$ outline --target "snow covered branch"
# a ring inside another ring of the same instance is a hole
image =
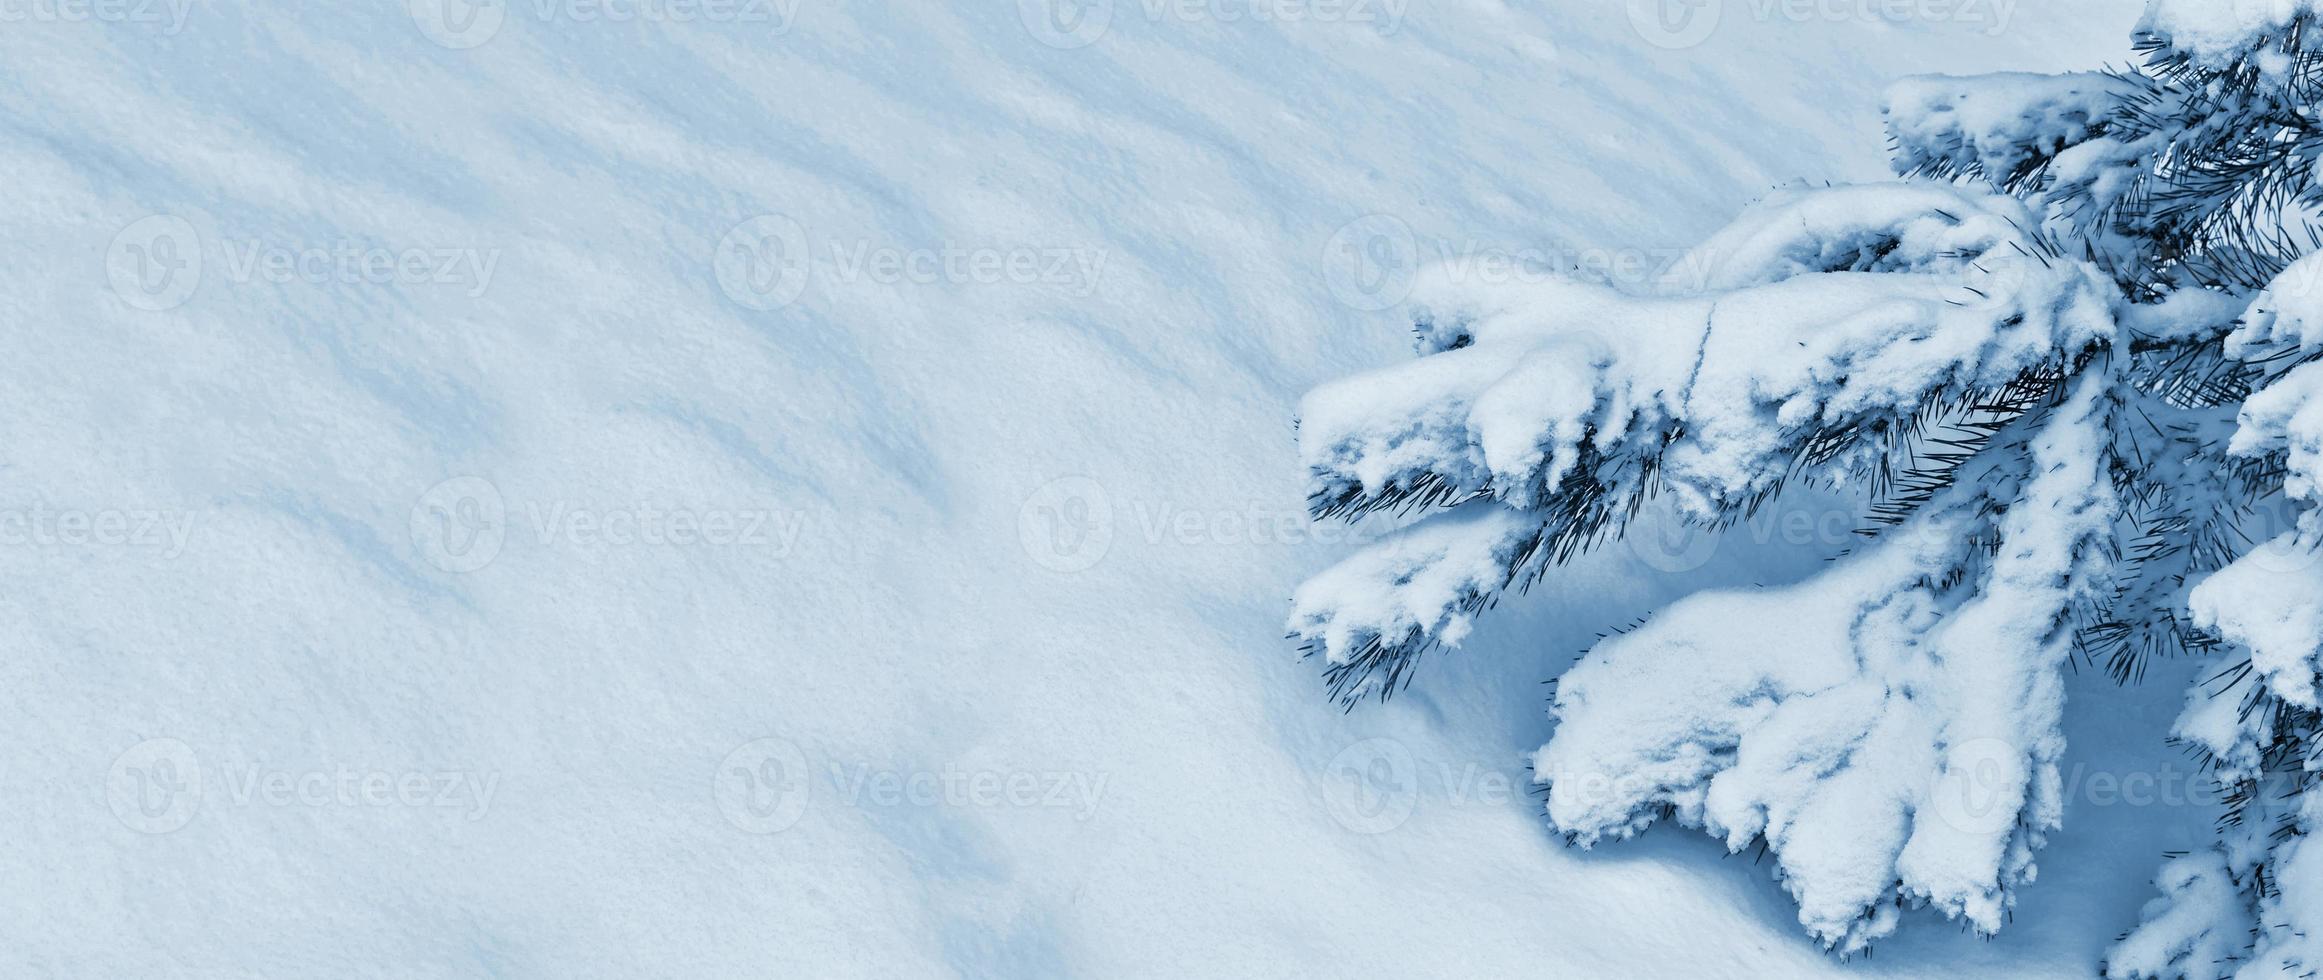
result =
[[[1459,518],[1428,518],[1377,543],[1300,589],[1290,629],[1334,666],[1334,692],[1344,698],[1389,694],[1413,658],[1435,643],[1455,643],[1499,591],[1520,586],[1615,532],[1648,495],[1668,495],[1688,520],[1728,521],[1797,478],[1844,478],[1887,463],[1896,437],[1932,402],[2024,401],[2022,382],[2114,340],[2109,284],[2089,266],[2052,255],[2024,231],[2030,219],[2014,200],[1940,185],[1897,184],[1780,193],[1689,254],[1659,288],[1641,296],[1589,281],[1466,284],[1450,269],[1435,270],[1415,295],[1420,359],[1322,386],[1302,402],[1300,437],[1315,515],[1342,518],[1462,505]]]
[[[1812,935],[1848,953],[1893,930],[1903,905],[1929,903],[1988,932],[1999,929],[2017,885],[2032,876],[2034,852],[2060,823],[2061,669],[2071,652],[2074,610],[2095,598],[2109,574],[2105,547],[2118,506],[2101,464],[2111,377],[2090,372],[2061,405],[2013,426],[1989,471],[1957,483],[1907,524],[1824,574],[1780,590],[1700,593],[1598,646],[1559,684],[1556,737],[1535,758],[1537,777],[1550,786],[1550,820],[1579,844],[1634,834],[1664,813],[1723,838],[1734,851],[1764,840]]]

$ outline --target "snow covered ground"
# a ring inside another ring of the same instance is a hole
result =
[[[1854,5],[1729,1],[1666,20],[1652,3],[1474,0],[1160,4],[746,2],[641,8],[576,0],[258,5],[18,5],[0,39],[0,225],[11,237],[0,277],[0,631],[12,708],[0,735],[0,974],[99,976],[2082,976],[2137,913],[2160,855],[2207,839],[2185,761],[2160,744],[2184,680],[2075,681],[2068,819],[2010,928],[1986,943],[1925,915],[1856,964],[1824,958],[1765,869],[1675,828],[1583,854],[1545,833],[1523,760],[1546,736],[1543,688],[1591,638],[1701,583],[1796,580],[1818,548],[1661,543],[1600,555],[1490,621],[1393,704],[1340,714],[1280,634],[1294,583],[1348,551],[1348,534],[1305,525],[1290,421],[1297,396],[1320,381],[1408,356],[1394,301],[1415,257],[1653,263],[1778,183],[1880,176],[1879,89],[1906,72],[2084,68],[2127,58],[2130,0],[1925,4],[1896,21]]]

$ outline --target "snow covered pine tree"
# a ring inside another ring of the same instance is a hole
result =
[[[1448,269],[1424,273],[1412,299],[1419,359],[1320,387],[1301,403],[1300,446],[1318,519],[1421,514],[1302,586],[1289,625],[1327,664],[1331,693],[1347,702],[1396,691],[1431,646],[1458,644],[1499,595],[1623,531],[1649,499],[1686,521],[1725,528],[1792,484],[1864,489],[1864,541],[1827,570],[1791,587],[1697,593],[1593,648],[1557,685],[1554,738],[1533,759],[1552,825],[1579,846],[1637,834],[1664,815],[1742,848],[1763,842],[1812,936],[1846,954],[1894,931],[1905,908],[1932,907],[1988,933],[2000,928],[2047,835],[2062,824],[2062,670],[2078,655],[2131,680],[2156,655],[2212,658],[2174,733],[2237,791],[2218,847],[2167,862],[2156,901],[2108,960],[2117,977],[2297,976],[2322,965],[2323,851],[2306,845],[2322,814],[2318,665],[2323,639],[2323,455],[2323,257],[2304,217],[2320,204],[2318,1],[2151,0],[2137,40],[2145,67],[2108,73],[1915,78],[1891,91],[1887,116],[1901,182],[1775,193],[1645,288],[1571,279],[1517,285],[1464,283]],[[2276,506],[2298,515],[2261,531]]]

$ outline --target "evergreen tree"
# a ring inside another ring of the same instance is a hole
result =
[[[1848,954],[1893,931],[1906,908],[1932,907],[1988,933],[2000,929],[2048,834],[2061,826],[2062,673],[2077,655],[2131,681],[2157,656],[2209,660],[2173,733],[2235,790],[2217,847],[2168,861],[2144,920],[2108,958],[2115,976],[2298,975],[2323,961],[2323,850],[2303,846],[2322,813],[2318,665],[2323,645],[2323,401],[2323,260],[2308,216],[2320,205],[2317,16],[2304,0],[2255,5],[2152,0],[2137,39],[2141,66],[2104,73],[1913,78],[1889,93],[1888,126],[1900,182],[1774,193],[1645,288],[1571,279],[1529,284],[1464,283],[1454,268],[1424,273],[1412,304],[1420,358],[1317,388],[1300,405],[1300,444],[1315,517],[1403,525],[1301,586],[1290,622],[1344,702],[1396,692],[1430,648],[1457,644],[1499,597],[1630,528],[1648,504],[1711,529],[1730,526],[1794,485],[1861,491],[1863,542],[1827,570],[1791,587],[1698,593],[1597,644],[1556,686],[1554,738],[1534,758],[1552,826],[1581,846],[1637,834],[1661,817],[1769,852],[1811,935]]]

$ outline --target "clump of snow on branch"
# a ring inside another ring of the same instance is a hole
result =
[[[2017,186],[2064,152],[2102,135],[2123,100],[2136,94],[2140,87],[2119,76],[2102,73],[2063,74],[1998,73],[1971,77],[1920,76],[1890,86],[1884,111],[1894,148],[1893,163],[1902,172],[1944,176],[1976,174],[1997,191]]]
[[[1498,590],[1508,567],[1523,561],[1517,553],[1532,537],[1533,527],[1517,511],[1489,506],[1472,506],[1448,517],[1423,523],[1379,546],[1370,548],[1314,577],[1301,590],[1291,626],[1296,633],[1316,638],[1331,650],[1352,650],[1365,636],[1424,634],[1455,645],[1466,635],[1483,598]]]
[[[2249,650],[2253,666],[2275,695],[2301,708],[2317,708],[2315,655],[2323,649],[2323,566],[2323,554],[2316,551],[2309,532],[2290,532],[2207,578],[2189,597],[2196,624],[2218,632],[2228,641]]]
[[[2294,23],[2313,19],[2323,6],[2318,0],[2149,0],[2139,33],[2168,38],[2174,49],[2196,59],[2222,65],[2281,35],[2284,29]]]
[[[2250,303],[2233,332],[2226,339],[2227,354],[2253,361],[2289,353],[2311,355],[2323,350],[2323,252],[2316,252],[2290,265]]]
[[[1765,841],[1810,933],[1850,953],[1895,929],[1902,906],[1928,903],[1989,933],[2000,928],[2019,884],[2032,878],[2034,852],[2060,823],[2061,669],[2072,649],[2071,611],[2095,598],[2105,579],[2104,539],[2118,510],[2101,463],[2109,378],[2093,371],[2024,438],[2029,463],[1964,480],[1866,551],[1805,583],[1774,590],[1700,593],[1598,646],[1559,683],[1556,736],[1534,759],[1553,824],[1583,845],[1633,835],[1664,814],[1723,838],[1734,851]],[[1994,521],[1995,501],[2018,501]]]
[[[2161,894],[2144,908],[2145,924],[2111,950],[2106,963],[2106,975],[2131,980],[2179,980],[2192,977],[2210,978],[2223,975],[2249,946],[2251,926],[2240,887],[2226,865],[2225,856],[2213,849],[2177,856],[2164,864],[2155,882]]]

